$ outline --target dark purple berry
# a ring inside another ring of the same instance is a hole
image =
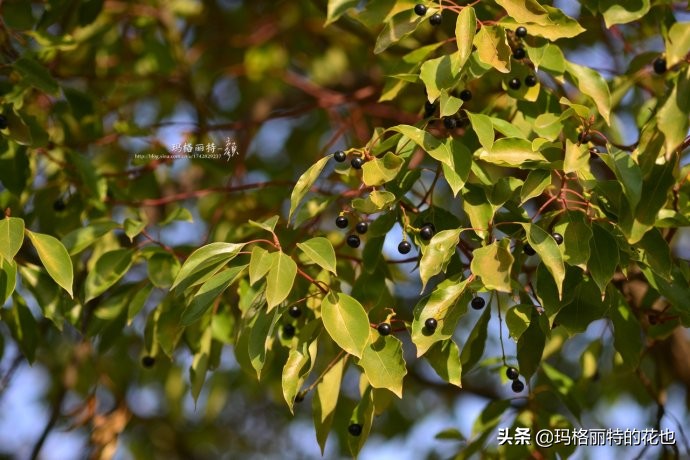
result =
[[[436,110],[436,106],[433,102],[426,101],[425,104],[425,118],[428,118],[434,115]]]
[[[341,150],[339,150],[334,153],[334,158],[337,162],[341,162],[341,163],[345,161],[347,156],[345,152]]]
[[[361,435],[362,431],[362,425],[355,423],[353,423],[348,426],[348,431],[350,435],[357,437]]]
[[[516,90],[520,89],[521,85],[521,83],[519,79],[517,78],[511,78],[513,79],[509,80],[508,85],[511,89]]]
[[[430,240],[433,236],[435,233],[435,229],[433,225],[434,224],[426,223],[428,224],[424,224],[420,230],[420,237],[425,240]]]
[[[563,242],[563,236],[559,233],[553,233],[552,236],[558,245],[561,245]]]
[[[537,85],[538,81],[535,75],[529,75],[525,77],[525,85],[528,87],[533,87]]]
[[[526,243],[523,247],[523,252],[529,256],[535,255],[536,253],[536,252],[532,247],[531,245],[527,244]]]
[[[356,235],[349,235],[347,239],[347,245],[353,248],[357,248],[359,247],[361,242],[359,237]]]
[[[465,89],[461,91],[459,96],[461,100],[466,102],[472,99],[472,93],[469,89]]]
[[[520,38],[522,38],[526,37],[527,33],[527,31],[525,27],[523,26],[519,26],[515,31],[515,35]]]
[[[525,58],[526,57],[526,53],[524,48],[522,47],[517,47],[513,52],[513,58],[517,60],[520,60]]]
[[[414,12],[419,16],[423,16],[425,15],[427,11],[427,7],[425,5],[421,4],[416,4],[414,8]]]
[[[368,230],[368,223],[366,222],[360,222],[356,224],[356,231],[361,234],[365,234]]]
[[[446,129],[451,130],[456,128],[457,126],[457,121],[455,118],[451,117],[444,117],[443,120],[444,125]]]
[[[441,14],[437,13],[435,13],[430,17],[429,21],[431,25],[436,26],[440,25],[442,22],[442,18]]]
[[[283,338],[288,339],[294,337],[295,333],[295,328],[292,324],[287,324],[283,326],[282,331]]]
[[[436,319],[432,318],[428,318],[424,323],[424,327],[430,332],[434,332],[436,329],[438,324]]]
[[[335,221],[335,223],[337,227],[342,229],[346,228],[349,224],[347,217],[343,216],[338,216]]]
[[[351,160],[351,166],[355,169],[361,169],[363,164],[364,164],[364,160],[360,157],[356,157]]]
[[[407,241],[401,241],[398,246],[398,252],[401,254],[408,254],[411,250],[411,244]]]
[[[471,304],[472,308],[476,310],[479,310],[485,307],[485,300],[481,297],[476,297],[472,299]]]
[[[377,327],[377,331],[378,331],[380,335],[385,336],[389,335],[392,331],[391,325],[389,323],[383,322],[384,323],[380,323]]]
[[[0,115],[0,130],[3,130],[7,128],[8,126],[8,122],[6,117],[2,115]]]
[[[302,312],[300,308],[296,305],[293,305],[289,307],[288,312],[289,315],[294,318],[298,318],[301,316]]]
[[[516,393],[520,393],[524,390],[525,386],[523,382],[517,379],[513,381],[511,385],[512,391]]]
[[[655,73],[658,74],[664,74],[667,70],[667,66],[666,59],[662,57],[657,57],[653,62],[653,68]]]
[[[142,356],[141,362],[143,367],[148,369],[153,367],[155,364],[155,357],[148,355],[143,357]]]
[[[516,368],[512,367],[508,367],[506,371],[506,376],[511,380],[517,380],[519,377],[519,372]]]
[[[60,212],[65,210],[66,208],[66,204],[63,199],[59,198],[53,203],[53,208],[56,212]]]

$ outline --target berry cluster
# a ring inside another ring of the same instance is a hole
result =
[[[516,393],[520,393],[524,390],[525,386],[523,382],[519,378],[519,372],[516,368],[512,367],[508,367],[506,371],[506,376],[512,381],[511,385],[511,389]]]
[[[361,243],[360,237],[356,234],[352,234],[347,237],[347,245],[353,248],[358,248]],[[344,229],[349,226],[349,219],[345,216],[341,215],[336,218],[335,223],[338,228]],[[355,228],[356,232],[362,235],[368,232],[368,223],[363,221],[356,223]]]
[[[357,156],[350,161],[352,168],[357,169],[361,169],[365,161],[361,156]],[[333,157],[336,161],[340,163],[345,162],[347,158],[347,154],[341,150],[339,150],[333,153]]]

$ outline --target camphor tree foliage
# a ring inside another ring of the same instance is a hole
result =
[[[117,449],[133,458],[298,457],[308,441],[290,420],[312,419],[317,443],[330,457],[357,456],[369,438],[402,440],[427,413],[448,414],[465,395],[477,395],[485,405],[470,434],[454,428],[426,434],[420,453],[509,458],[568,458],[576,446],[497,445],[496,428],[562,429],[601,428],[595,413],[624,399],[634,401],[648,413],[647,427],[675,430],[677,444],[645,448],[645,454],[672,457],[688,450],[683,407],[666,405],[669,389],[690,389],[690,270],[686,227],[690,225],[689,143],[690,84],[688,4],[671,0],[577,1],[496,0],[420,2],[401,0],[226,1],[6,0],[0,2],[0,134],[0,314],[1,398],[23,365],[45,368],[50,379],[42,396],[49,417],[23,455],[36,457],[49,437],[68,430],[84,437],[83,455],[109,459]]]

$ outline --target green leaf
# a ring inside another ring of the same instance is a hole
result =
[[[647,14],[650,8],[650,0],[628,0],[625,2],[620,2],[617,0],[599,0],[599,11],[603,14],[606,25],[609,30],[613,25],[620,24],[624,24],[635,21]]]
[[[554,321],[554,323],[566,329],[570,335],[580,333],[585,331],[591,322],[604,318],[608,309],[608,304],[603,301],[596,284],[593,280],[588,279],[580,282],[575,288],[574,297],[573,301],[561,308]]]
[[[378,54],[384,51],[393,44],[397,42],[404,37],[414,31],[421,22],[422,18],[414,13],[413,8],[408,8],[393,16],[390,20],[386,22],[383,29],[380,33],[375,44],[374,53]]]
[[[365,214],[371,214],[385,210],[391,206],[396,200],[395,196],[392,192],[375,190],[370,193],[365,199],[357,198],[353,199],[352,204],[353,208]]]
[[[521,304],[511,307],[506,313],[506,324],[508,327],[510,337],[515,340],[518,341],[522,335],[527,329],[531,322],[532,314],[535,309],[534,305]]]
[[[566,71],[582,94],[590,98],[594,103],[606,123],[610,125],[611,98],[608,86],[603,77],[593,69],[566,61]]]
[[[428,362],[441,378],[451,384],[461,388],[462,386],[461,382],[462,366],[459,349],[456,343],[451,338],[443,341],[435,343],[429,350],[425,356]]]
[[[447,90],[441,90],[439,106],[440,113],[440,117],[450,116],[456,114],[464,102],[460,99],[449,94]]]
[[[590,157],[588,145],[584,144],[578,145],[566,139],[566,143],[564,161],[563,169],[565,173],[579,172],[588,169]]]
[[[670,93],[656,115],[657,125],[659,129],[665,136],[665,142],[666,152],[670,153],[673,152],[680,146],[688,132],[689,122],[687,114],[690,112],[690,66],[678,75],[676,84],[672,85]]]
[[[552,274],[557,286],[559,298],[562,298],[563,290],[563,281],[565,277],[565,268],[562,254],[556,242],[550,234],[538,226],[530,223],[521,223],[526,233],[527,241],[537,253],[548,270]]]
[[[9,261],[0,257],[0,309],[4,305],[7,300],[15,290],[16,284],[17,266],[13,259]]]
[[[613,276],[619,261],[619,255],[618,246],[615,237],[600,225],[595,222],[592,226],[592,238],[590,241],[590,257],[588,265],[591,276],[599,288],[603,297],[606,287]]]
[[[331,293],[322,300],[321,311],[324,326],[333,340],[344,350],[354,356],[361,358],[369,341],[369,334],[370,326],[367,314],[361,304],[354,298],[342,293]]]
[[[519,25],[523,25],[527,24],[530,36],[540,36],[550,40],[556,40],[560,38],[573,38],[586,30],[575,20],[564,14],[560,9],[545,5],[541,5],[534,0],[529,0],[526,4],[524,0],[497,0],[497,3],[503,7],[509,14],[512,18],[505,18],[499,23],[506,27],[513,29]]]
[[[279,215],[275,215],[262,222],[257,222],[250,219],[248,223],[253,226],[267,231],[268,232],[273,233],[279,219]]]
[[[445,163],[442,163],[442,169],[444,176],[450,187],[454,196],[457,196],[462,190],[469,176],[472,165],[472,155],[462,142],[458,139],[450,137],[444,141],[452,153],[452,157],[453,167],[449,166]]]
[[[422,290],[423,292],[429,279],[433,276],[445,270],[450,260],[456,251],[456,245],[458,244],[460,233],[462,229],[454,229],[452,230],[444,230],[439,232],[434,235],[428,245],[423,249],[423,253],[420,262],[420,275],[422,283]]]
[[[296,347],[291,349],[282,372],[282,381],[283,395],[292,413],[294,413],[294,406],[295,398],[304,382],[305,379],[312,370],[316,358],[317,348],[317,340],[311,340],[311,337],[304,337],[301,333]]]
[[[37,61],[26,56],[22,56],[13,63],[12,65],[17,72],[21,74],[25,81],[41,91],[54,95],[58,93],[59,89],[59,85],[44,66]]]
[[[153,255],[148,259],[147,270],[148,278],[155,287],[166,289],[171,286],[180,268],[180,264],[176,256],[167,252],[161,252]]]
[[[15,295],[13,298],[12,307],[8,309],[0,308],[0,319],[7,325],[14,340],[25,357],[30,364],[34,362],[36,352],[39,342],[39,325],[22,297]]]
[[[541,361],[546,340],[545,331],[548,327],[545,315],[539,315],[536,309],[532,309],[530,323],[527,328],[521,335],[517,345],[517,357],[519,365],[520,374],[524,376],[527,380],[535,373],[539,366]]]
[[[250,284],[253,285],[264,277],[268,272],[274,263],[277,256],[277,252],[270,253],[266,250],[258,246],[254,246],[251,253],[249,267],[249,274]]]
[[[224,265],[238,255],[245,243],[238,243],[214,242],[199,248],[192,252],[182,266],[171,288],[172,289],[178,288],[182,290],[204,281],[214,274]]]
[[[439,341],[447,339],[453,336],[459,319],[466,311],[470,296],[470,292],[465,292],[469,280],[460,280],[461,276],[449,278],[440,283],[431,294],[420,300],[414,309],[411,336],[413,342],[417,348],[417,357],[421,356],[426,353],[433,344]],[[437,320],[438,328],[431,334],[425,327],[425,321],[431,317]]]
[[[0,260],[12,261],[17,253],[19,252],[24,240],[24,233],[25,225],[23,220],[19,218],[9,217],[5,217],[0,222]]]
[[[504,28],[493,26],[483,26],[479,31],[474,38],[474,44],[477,49],[478,56],[480,61],[492,67],[502,73],[509,73],[511,69],[511,58],[512,52],[507,40]]]
[[[502,138],[495,141],[490,151],[484,148],[480,149],[479,158],[481,160],[501,166],[529,168],[548,164],[546,158],[540,153],[533,150],[531,142],[525,139],[519,138]]]
[[[491,314],[491,308],[485,308],[469,335],[463,347],[461,354],[462,372],[466,374],[480,361],[483,355],[488,334],[487,330]]]
[[[353,457],[356,458],[367,439],[370,432],[374,416],[374,409],[373,392],[371,387],[367,387],[363,393],[362,398],[355,408],[350,419],[349,424],[356,423],[362,426],[362,433],[358,436],[347,435],[347,441],[349,449]]]
[[[276,254],[271,267],[267,275],[267,279],[266,298],[269,310],[276,306],[288,297],[292,289],[295,279],[297,271],[297,266],[292,259],[281,251]]]
[[[266,362],[268,353],[274,340],[273,333],[280,316],[279,310],[268,311],[266,308],[259,308],[251,321],[249,335],[247,350],[251,364],[255,371],[259,380],[261,379],[262,371]]]
[[[102,294],[121,279],[129,270],[133,261],[134,251],[129,249],[118,249],[102,254],[97,260],[92,270],[88,272],[85,283],[85,303]]]
[[[48,273],[55,282],[69,293],[70,297],[73,297],[73,285],[74,275],[72,262],[67,251],[60,241],[49,235],[32,232],[26,228],[26,233],[31,241]]]
[[[451,167],[454,167],[453,156],[449,145],[427,132],[415,127],[407,125],[399,125],[390,129],[399,132],[419,146],[433,158]]]
[[[494,141],[494,129],[491,117],[483,114],[477,114],[469,112],[466,112],[469,118],[473,130],[477,136],[481,145],[485,150],[489,151],[492,149]]]
[[[302,200],[309,191],[318,178],[331,156],[328,156],[321,159],[309,168],[298,180],[291,194],[290,203],[291,203],[289,212],[288,221],[290,221],[293,214]]]
[[[426,89],[429,101],[433,101],[440,97],[443,89],[447,90],[453,87],[457,78],[457,70],[453,70],[453,61],[449,55],[444,55],[438,58],[428,60],[421,65],[420,72],[420,79],[424,82]]]
[[[135,237],[139,235],[146,227],[146,223],[128,218],[126,218],[123,224],[124,229],[125,233],[130,240],[133,241]]]
[[[670,67],[674,66],[680,62],[684,61],[687,54],[690,50],[690,22],[675,22],[668,31],[668,35],[665,41],[667,66]]]
[[[392,152],[388,152],[381,158],[375,158],[365,163],[362,168],[363,172],[363,182],[369,186],[377,186],[382,185],[394,179],[400,171],[404,162],[402,158]]]
[[[330,241],[323,237],[316,237],[301,243],[297,243],[298,248],[308,257],[308,259],[320,266],[322,268],[336,274],[336,258],[334,249]]]
[[[614,334],[614,344],[615,348],[620,354],[623,359],[623,363],[626,368],[632,370],[637,368],[643,351],[645,347],[643,340],[643,332],[640,324],[637,318],[622,296],[616,290],[612,290],[613,294],[613,303],[609,311],[609,315],[613,324]]]
[[[328,26],[330,24],[334,22],[342,16],[347,11],[352,8],[357,7],[359,0],[328,0],[327,17],[324,26]]]
[[[462,9],[456,21],[455,34],[458,51],[453,62],[454,67],[457,71],[462,68],[471,54],[473,47],[473,43],[477,26],[476,15],[473,7],[469,6]]]
[[[230,267],[230,268],[217,273],[204,283],[192,299],[188,306],[185,308],[180,321],[183,326],[187,326],[193,323],[199,319],[209,310],[219,297],[227,288],[244,275],[248,265]]]
[[[199,349],[194,355],[192,363],[189,370],[190,374],[191,393],[196,404],[204,383],[209,366],[209,360],[211,352],[212,340],[212,331],[210,327],[205,329],[199,343]]]
[[[464,212],[467,214],[475,231],[480,237],[484,237],[486,231],[482,229],[487,229],[493,217],[493,209],[489,202],[484,189],[476,185],[467,183],[462,192],[463,201],[462,204]]]
[[[614,173],[621,185],[631,207],[634,209],[641,197],[642,192],[643,176],[641,170],[630,154],[616,149],[611,149],[608,155],[601,155],[601,158]]]
[[[657,274],[667,280],[671,280],[671,273],[673,265],[673,260],[671,254],[669,245],[662,235],[659,229],[653,228],[645,234],[638,244],[638,246],[642,251],[640,260],[648,266]]]
[[[565,71],[565,58],[560,48],[556,45],[549,43],[539,47],[533,47],[528,44],[524,45],[528,55],[535,67],[535,71],[541,68],[555,75],[562,75]]]
[[[377,331],[372,329],[370,333],[372,336],[369,343],[365,348],[359,361],[359,365],[363,368],[366,377],[373,388],[384,388],[389,390],[402,399],[403,378],[407,373],[406,365],[403,355],[402,343],[396,338],[392,336],[380,336]]]
[[[511,281],[511,271],[514,260],[509,247],[510,239],[504,238],[489,245],[474,250],[470,268],[473,274],[480,277],[484,286],[488,289],[508,293],[512,292]]]
[[[345,367],[345,359],[339,359],[333,366],[324,373],[321,381],[317,384],[312,403],[313,415],[317,440],[323,454],[325,449],[326,441],[332,425],[334,417]]]
[[[590,256],[590,241],[592,237],[592,230],[590,224],[585,221],[584,217],[581,213],[575,212],[571,214],[571,220],[567,225],[563,235],[564,239],[563,246],[563,253],[564,261],[569,264],[574,266],[578,266],[585,269]]]
[[[62,238],[62,242],[70,255],[75,255],[81,252],[93,244],[109,232],[119,227],[120,227],[117,223],[110,221],[91,223],[90,225],[73,230]]]
[[[520,194],[521,200],[520,204],[523,204],[530,199],[541,195],[546,188],[551,184],[551,173],[549,170],[537,169],[529,172],[529,173],[521,189],[521,193]]]

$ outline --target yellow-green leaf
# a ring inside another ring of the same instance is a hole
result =
[[[297,266],[291,258],[282,252],[278,252],[267,275],[266,298],[269,310],[276,306],[288,297],[292,289],[297,271]]]
[[[61,242],[54,237],[44,234],[33,232],[27,229],[26,233],[37,252],[42,263],[53,280],[60,286],[68,292],[71,297],[73,296],[73,282],[74,274],[72,261],[67,251]]]
[[[490,290],[495,290],[508,293],[512,291],[511,282],[511,271],[514,260],[509,248],[509,239],[505,238],[487,246],[480,248],[474,250],[472,261],[470,266],[472,273],[480,277],[484,286]]]
[[[9,217],[5,217],[0,222],[0,259],[4,259],[8,261],[12,261],[24,242],[24,233],[25,225],[23,220],[19,218]]]
[[[324,326],[333,340],[345,351],[359,358],[361,358],[365,348],[369,341],[369,336],[370,326],[367,314],[361,304],[355,299],[343,293],[331,293],[322,300],[321,311]]]

